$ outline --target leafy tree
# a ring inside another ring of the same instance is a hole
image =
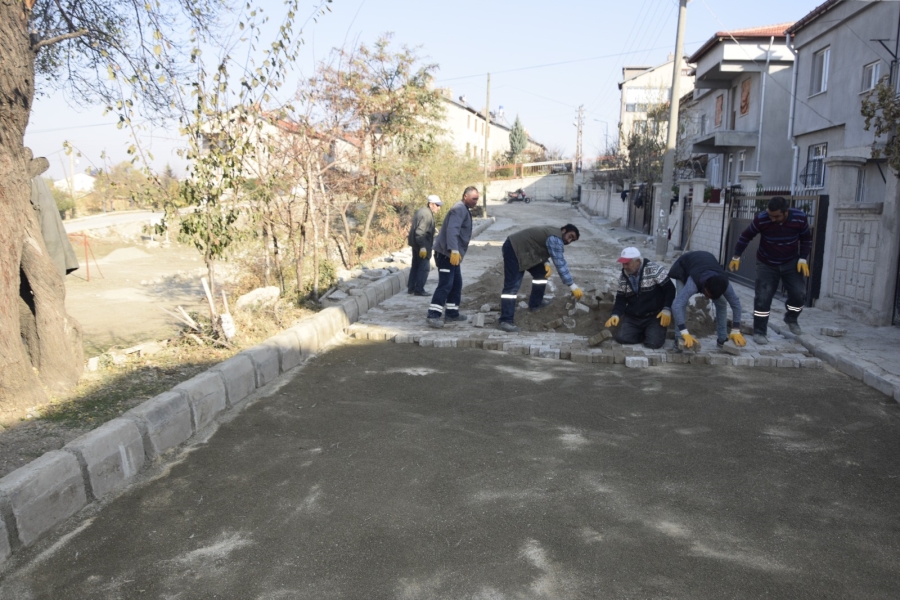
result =
[[[515,162],[517,157],[526,149],[528,141],[527,134],[518,115],[517,115],[510,133],[509,142],[510,140],[509,162]]]
[[[58,210],[59,210],[61,218],[65,218],[67,212],[75,210],[75,202],[69,192],[58,188],[54,186],[54,181],[50,178],[45,178],[45,181],[52,194]]]
[[[861,113],[865,118],[864,127],[867,131],[874,127],[875,140],[872,145],[872,158],[886,158],[888,164],[894,171],[896,175],[900,177],[900,129],[900,99],[888,78],[884,78],[877,85],[862,101]]]

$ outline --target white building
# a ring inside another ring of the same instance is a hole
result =
[[[671,98],[673,67],[673,59],[671,55],[665,63],[653,67],[635,66],[627,66],[623,68],[623,80],[617,84],[620,91],[619,143],[619,150],[624,152],[628,136],[644,128],[657,126],[652,122],[648,124],[647,110],[655,105],[667,104]],[[693,89],[693,80],[689,66],[682,56],[679,83],[681,95]]]
[[[68,178],[54,181],[53,185],[55,189],[63,191],[77,197],[80,197],[92,192],[96,181],[96,178],[84,173],[76,173]]]

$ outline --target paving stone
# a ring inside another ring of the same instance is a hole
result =
[[[178,385],[172,391],[184,393],[190,407],[195,431],[199,431],[213,422],[219,414],[227,408],[227,396],[223,379],[218,371],[209,370],[198,375],[189,380]]]
[[[613,338],[613,334],[607,329],[605,329],[600,332],[589,338],[588,343],[591,346],[596,346],[601,344],[604,342]]]
[[[553,348],[542,346],[539,351],[538,356],[539,358],[552,359],[560,359],[560,350],[557,348]]]
[[[590,312],[590,307],[580,302],[577,302],[574,308],[576,312],[586,313],[585,314]]]
[[[397,334],[394,338],[394,342],[400,344],[407,344],[414,343],[413,336],[406,334]]]
[[[418,344],[422,347],[434,347],[435,342],[435,338],[429,337],[423,337],[419,339]]]
[[[495,350],[500,351],[505,350],[506,346],[508,342],[501,340],[485,340],[483,344],[483,349],[488,350]]]
[[[690,355],[683,353],[673,353],[668,354],[668,362],[675,364],[688,364],[690,361]]]
[[[474,327],[479,328],[483,328],[485,324],[485,313],[478,313],[474,316],[473,323]]]
[[[530,346],[523,344],[518,344],[512,343],[508,345],[506,350],[509,354],[518,355],[528,355],[530,350]]]
[[[650,365],[649,361],[647,357],[627,356],[624,361],[625,367],[630,368],[646,368]]]
[[[436,348],[445,348],[456,347],[457,343],[457,338],[440,338],[434,340],[433,346]]]
[[[709,364],[709,355],[705,354],[694,354],[690,356],[690,364]]]
[[[528,308],[528,304],[526,302],[522,301],[521,300],[518,304],[518,308],[522,309],[526,309]]]
[[[592,362],[592,354],[587,351],[572,351],[569,360],[576,363],[588,363]]]
[[[118,418],[108,422],[96,429],[66,444],[63,449],[75,455],[82,470],[83,480],[89,483],[89,497],[100,499],[127,483],[138,473],[145,463],[145,453],[141,434],[135,423],[127,419]],[[224,388],[221,393],[224,407]]]
[[[491,307],[490,304],[484,304],[480,307],[479,312],[483,313],[487,313],[491,311]]]
[[[596,363],[605,364],[616,364],[615,357],[613,354],[606,354],[594,353],[592,362]],[[624,364],[624,355],[621,357],[623,358],[622,363],[618,364]]]
[[[558,318],[551,321],[544,323],[544,327],[550,329],[554,329],[558,327],[562,326],[563,322],[562,318]]]
[[[820,332],[824,335],[832,337],[842,337],[848,333],[846,329],[830,327],[823,327]]]
[[[68,452],[56,450],[45,454],[0,479],[0,498],[5,498],[8,508],[8,513],[18,533],[18,540],[25,547],[30,546],[44,534],[84,507],[88,501],[81,468],[75,456]]]
[[[816,358],[811,358],[808,357],[799,359],[801,369],[802,368],[806,368],[819,369],[823,368],[823,363],[820,359]]]
[[[777,366],[780,368],[799,368],[799,359],[791,358],[779,357],[777,360]]]
[[[559,359],[562,360],[569,360],[571,356],[571,350],[569,349],[565,349],[561,348],[559,351]]]
[[[624,364],[627,354],[623,351],[615,351],[613,354],[613,358],[614,364]]]
[[[771,356],[759,356],[755,358],[755,365],[758,367],[778,367],[778,358]]]
[[[751,367],[755,366],[755,361],[753,357],[749,356],[735,356],[731,357],[733,366],[740,367]]]
[[[732,356],[741,356],[741,349],[735,345],[732,341],[727,341],[721,348],[724,352]]]
[[[710,365],[723,366],[728,365],[732,365],[734,357],[728,355],[720,354],[715,355],[710,355],[708,360]]]

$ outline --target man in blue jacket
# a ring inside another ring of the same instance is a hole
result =
[[[454,205],[448,212],[433,247],[435,263],[438,269],[439,280],[431,301],[425,323],[432,328],[442,328],[445,321],[466,321],[467,317],[459,313],[459,303],[461,299],[462,281],[460,265],[465,255],[472,236],[472,218],[469,210],[475,207],[479,200],[479,193],[474,186],[469,186],[464,191],[461,201]]]
[[[728,269],[735,272],[740,266],[741,255],[755,236],[759,234],[761,238],[756,256],[756,275],[754,305],[754,341],[759,344],[767,344],[767,327],[772,300],[779,284],[783,283],[787,294],[785,322],[792,334],[799,335],[803,332],[797,322],[806,300],[806,286],[804,278],[809,277],[808,259],[812,246],[812,234],[804,211],[789,207],[786,199],[779,196],[771,198],[765,211],[758,213],[739,238]]]

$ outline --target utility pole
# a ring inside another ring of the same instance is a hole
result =
[[[688,0],[679,0],[678,22],[676,36],[676,44],[674,56],[667,141],[663,165],[662,184],[660,192],[660,216],[657,234],[656,251],[657,259],[665,258],[668,247],[668,225],[669,209],[667,201],[674,183],[675,152],[677,141],[679,108],[681,65],[683,53],[683,38]]]
[[[484,151],[483,157],[484,159],[484,175],[482,195],[481,194],[484,217],[488,217],[487,204],[488,176],[489,178],[488,165],[489,161],[490,113],[490,72],[487,75],[487,93],[485,109],[485,128]]]
[[[582,103],[578,108],[576,127],[577,127],[576,149],[575,158],[574,172],[581,172],[582,170],[583,155],[582,148],[583,150],[582,138],[584,118],[584,106]]]

